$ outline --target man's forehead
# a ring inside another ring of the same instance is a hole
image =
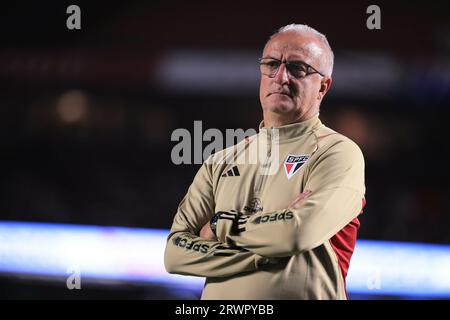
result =
[[[269,41],[265,47],[263,55],[266,56],[275,56],[288,55],[291,57],[305,58],[309,58],[313,59],[319,57],[322,52],[322,48],[317,44],[317,40],[313,37],[307,35],[299,34],[288,33],[284,34],[279,34]]]

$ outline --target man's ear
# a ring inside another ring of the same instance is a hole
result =
[[[331,86],[332,82],[332,78],[330,77],[326,77],[322,80],[320,89],[318,93],[318,97],[316,98],[320,99],[318,100],[323,99],[324,95],[327,93]]]

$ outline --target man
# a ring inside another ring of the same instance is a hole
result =
[[[165,251],[165,266],[169,273],[207,277],[201,299],[347,299],[345,279],[354,247],[359,226],[358,216],[364,205],[364,158],[358,146],[349,139],[324,126],[319,119],[319,106],[332,83],[333,53],[324,35],[307,26],[293,24],[281,28],[267,41],[260,63],[261,76],[260,87],[260,99],[263,110],[263,117],[258,134],[237,144],[249,153],[253,144],[267,145],[266,157],[258,161],[258,165],[215,161],[226,153],[228,149],[211,156],[201,167],[176,213]],[[273,146],[277,147],[274,155]]]

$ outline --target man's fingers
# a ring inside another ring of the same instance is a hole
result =
[[[207,240],[216,240],[216,237],[212,230],[209,222],[205,224],[200,231],[200,232],[199,236]]]

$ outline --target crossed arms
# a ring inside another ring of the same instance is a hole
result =
[[[312,249],[324,243],[356,217],[361,212],[364,193],[364,161],[361,151],[353,142],[341,141],[328,148],[310,166],[307,180],[304,190],[311,190],[310,194],[303,192],[287,207],[276,211],[259,213],[249,216],[232,213],[227,214],[217,223],[217,239],[210,235],[209,221],[214,213],[213,174],[213,165],[205,162],[197,173],[186,195],[180,203],[168,237],[164,260],[166,269],[170,273],[207,277],[226,277],[245,272],[257,271],[262,265],[276,261],[276,258],[293,256]]]

